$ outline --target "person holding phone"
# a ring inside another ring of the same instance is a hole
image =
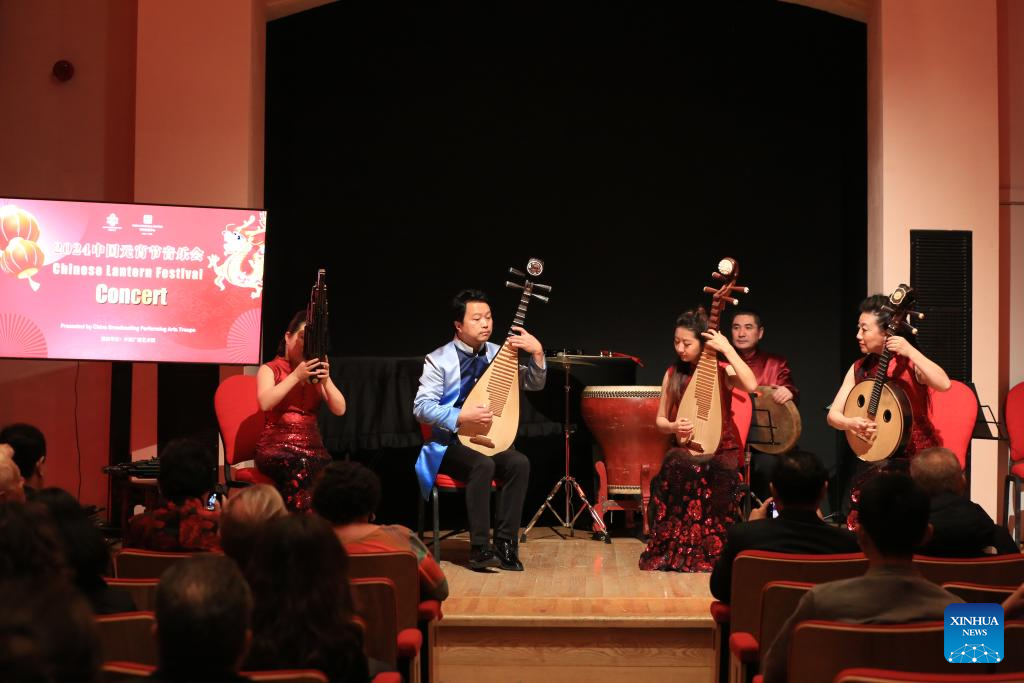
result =
[[[801,451],[791,451],[779,456],[769,485],[772,496],[760,507],[752,511],[747,522],[734,525],[728,530],[725,546],[710,578],[710,590],[716,599],[728,603],[731,596],[732,565],[737,555],[743,550],[760,550],[808,554],[824,554],[858,552],[859,548],[855,534],[830,525],[820,517],[819,506],[827,491],[827,470],[813,453]],[[779,517],[773,518],[772,511],[777,511]]]
[[[307,510],[310,506],[310,486],[316,474],[332,461],[323,443],[317,420],[320,405],[325,402],[332,414],[342,416],[347,408],[345,398],[331,379],[327,357],[304,360],[304,338],[306,313],[303,309],[293,316],[279,344],[276,357],[260,367],[257,376],[257,400],[265,415],[264,427],[257,442],[254,461],[259,471],[274,480],[289,510]]]

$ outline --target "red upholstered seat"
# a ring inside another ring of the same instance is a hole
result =
[[[962,470],[966,468],[966,459],[977,417],[978,401],[972,389],[960,381],[952,380],[950,388],[944,392],[929,390],[929,416],[936,430],[939,441],[942,446],[954,452],[959,460]]]
[[[1009,530],[1009,518],[1012,510],[1014,520],[1013,535],[1018,544],[1022,541],[1021,534],[1021,507],[1020,502],[1022,490],[1024,486],[1024,381],[1014,386],[1007,394],[1004,415],[1010,445],[1009,452],[1008,473],[1004,479],[1003,524]]]
[[[440,518],[438,492],[454,493],[463,490],[466,486],[465,482],[454,478],[449,475],[439,473],[436,477],[430,496],[426,501],[422,501],[419,507],[418,532],[422,539],[424,535],[425,517],[425,505],[432,504],[433,510],[433,522],[432,553],[436,561],[440,562],[440,540],[454,534],[458,533],[458,529],[441,536],[439,526],[439,516]],[[431,426],[420,422],[420,428],[424,441],[430,440]],[[498,480],[491,480],[491,492],[499,490],[503,484]]]
[[[254,467],[253,459],[257,442],[264,425],[264,415],[258,404],[256,393],[256,376],[236,375],[227,378],[218,386],[214,398],[214,406],[224,450],[225,466],[224,471],[226,483],[234,480],[251,484],[268,484],[273,485],[273,481]]]

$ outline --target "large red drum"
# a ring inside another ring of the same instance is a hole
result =
[[[669,444],[669,437],[657,431],[656,420],[660,397],[660,386],[590,386],[585,388],[582,395],[581,410],[584,421],[596,439],[604,455],[604,467],[607,473],[607,495],[639,494],[646,496],[650,492],[642,490],[642,484],[658,473]],[[641,478],[646,467],[646,477]]]

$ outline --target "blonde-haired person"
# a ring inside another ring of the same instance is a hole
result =
[[[241,568],[245,568],[264,526],[270,520],[288,513],[282,496],[276,488],[269,485],[261,484],[243,488],[232,493],[226,500],[220,515],[220,526],[221,546],[225,554],[234,559]]]
[[[25,502],[24,481],[19,468],[13,459],[13,449],[6,444],[0,444],[0,503],[9,502]]]

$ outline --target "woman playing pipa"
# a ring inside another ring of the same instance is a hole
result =
[[[740,440],[731,414],[732,386],[751,392],[758,385],[753,373],[718,328],[723,304],[735,301],[729,294],[735,285],[737,267],[733,259],[722,259],[717,279],[728,281],[719,289],[705,288],[715,294],[710,318],[699,308],[685,312],[676,321],[674,343],[677,359],[664,375],[657,422],[658,429],[670,437],[670,447],[659,474],[652,479],[649,515],[652,525],[651,537],[640,559],[640,569],[696,572],[711,571],[721,552],[728,527],[739,519],[739,466],[742,460]]]

